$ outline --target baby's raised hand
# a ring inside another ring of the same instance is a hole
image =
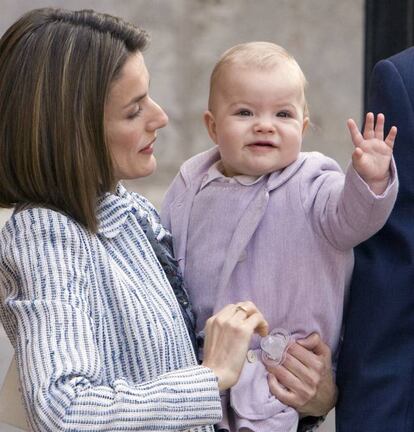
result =
[[[354,168],[369,186],[372,191],[378,195],[384,192],[388,184],[390,173],[390,162],[392,157],[393,147],[397,132],[397,128],[393,125],[384,141],[384,115],[379,113],[375,124],[374,114],[370,112],[366,114],[366,119],[363,134],[361,134],[354,120],[349,119],[347,123],[355,149],[352,155],[352,163]]]

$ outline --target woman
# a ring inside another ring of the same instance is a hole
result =
[[[253,333],[266,334],[267,324],[253,303],[248,302],[227,306],[207,322],[203,365],[198,365],[191,345],[192,317],[176,263],[170,256],[171,235],[164,230],[152,205],[139,195],[128,193],[118,181],[147,176],[154,171],[156,164],[152,153],[158,130],[167,124],[167,116],[148,94],[149,76],[141,53],[147,43],[147,33],[119,19],[90,11],[74,12],[41,8],[27,13],[6,32],[0,44],[0,206],[16,206],[16,211],[0,235],[0,317],[15,351],[28,422],[32,430],[211,430],[221,415],[219,391],[227,389],[237,381]]]

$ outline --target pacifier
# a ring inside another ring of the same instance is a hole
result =
[[[283,329],[277,328],[271,331],[268,335],[262,338],[260,342],[260,346],[262,351],[262,359],[265,364],[279,365],[284,361],[286,352],[290,342],[290,333]]]

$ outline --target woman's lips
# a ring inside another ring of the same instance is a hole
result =
[[[153,143],[154,143],[156,138],[154,138],[148,145],[139,151],[139,153],[146,154],[152,154],[153,152]]]

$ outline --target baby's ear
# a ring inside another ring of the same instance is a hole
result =
[[[309,117],[304,117],[302,129],[302,134],[303,136],[305,132],[310,122],[310,121]]]
[[[217,144],[216,123],[213,114],[208,110],[204,112],[204,117],[203,115],[205,125],[207,129],[209,135],[212,140]]]

